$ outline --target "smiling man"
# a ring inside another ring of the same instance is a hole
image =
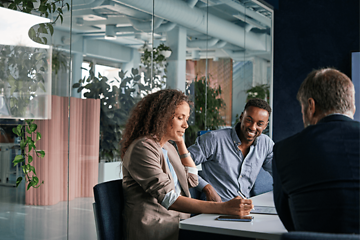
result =
[[[251,189],[261,168],[272,173],[273,141],[266,135],[262,134],[268,123],[271,109],[267,102],[261,99],[256,98],[248,101],[240,117],[240,121],[234,128],[222,129],[209,132],[197,138],[196,143],[188,148],[196,165],[202,164],[202,170],[199,174],[199,184],[196,189],[203,193],[201,198],[216,202],[227,201],[239,195],[238,190],[246,197],[249,197]]]

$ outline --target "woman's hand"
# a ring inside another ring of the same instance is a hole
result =
[[[181,140],[177,141],[174,141],[176,144],[178,148],[179,152],[182,151],[186,151],[187,153],[187,150],[184,139],[182,137]]]
[[[248,199],[242,199],[242,198],[238,196],[234,198],[233,199],[223,203],[223,208],[224,214],[233,215],[243,216],[251,214],[250,213],[251,209],[255,208],[254,207],[252,203],[252,200]]]
[[[190,152],[188,151],[184,141],[183,139],[180,140],[175,142],[178,148],[178,153],[179,151],[180,156],[186,154]],[[184,166],[192,167],[196,167],[196,166],[190,154],[187,157],[181,158],[181,161]]]
[[[212,186],[213,185],[207,184],[203,189],[202,191],[206,194],[206,197],[207,201],[222,202],[221,198],[220,197],[216,191]]]

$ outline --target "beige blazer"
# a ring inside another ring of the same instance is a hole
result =
[[[123,183],[125,207],[123,216],[125,220],[125,240],[147,240],[178,239],[179,223],[180,219],[186,219],[191,215],[171,210],[167,210],[161,203],[166,194],[172,190],[175,190],[173,179],[160,145],[152,139],[144,137],[134,141],[127,150],[123,159]],[[170,143],[166,143],[163,148],[167,150],[169,159],[176,173],[182,189],[181,195],[190,197],[189,187],[195,187],[198,183],[197,175],[188,173],[183,165],[175,148]]]

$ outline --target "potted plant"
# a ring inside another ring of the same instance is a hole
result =
[[[254,98],[258,98],[266,100],[268,102],[269,102],[270,90],[269,92],[270,86],[267,84],[259,84],[261,85],[257,85],[247,90],[246,93],[248,94],[247,97],[247,101],[250,99]]]
[[[185,142],[187,146],[194,144],[197,137],[197,132],[203,130],[213,130],[217,129],[225,124],[224,120],[220,114],[220,110],[225,108],[225,103],[221,96],[222,91],[220,86],[213,88],[209,86],[209,80],[207,80],[207,85],[205,76],[201,77],[199,80],[197,75],[193,82],[187,86],[187,89],[194,88],[194,107],[195,117],[194,124],[189,126],[186,132],[185,138]],[[207,91],[206,118],[205,117],[205,91]],[[205,128],[205,120],[206,122],[206,129]]]
[[[113,172],[115,167],[115,174],[119,173],[120,157],[120,147],[119,143],[122,136],[122,131],[132,108],[137,102],[140,96],[146,95],[151,89],[149,81],[151,79],[145,78],[143,84],[138,69],[133,68],[129,74],[121,70],[118,73],[119,79],[115,78],[110,80],[98,73],[96,77],[94,70],[95,65],[91,62],[89,65],[89,76],[79,80],[78,83],[73,84],[73,88],[77,88],[77,91],[87,90],[84,94],[85,98],[100,99],[101,103],[100,116],[100,144],[99,159],[100,163],[99,168],[99,182],[100,182],[114,178],[105,173],[107,168],[108,169]],[[110,86],[109,83],[114,83],[114,81],[117,85]]]
[[[168,63],[167,62],[167,58],[170,57],[172,51],[171,48],[162,43],[157,47],[152,49],[145,43],[144,43],[143,47],[139,50],[143,53],[141,57],[141,64],[144,66],[145,70],[144,72],[147,79],[151,78],[151,73],[153,73],[151,84],[153,88],[160,88],[165,85],[167,76],[166,77]]]

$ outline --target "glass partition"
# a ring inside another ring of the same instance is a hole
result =
[[[51,111],[51,58],[52,50],[51,46],[35,42],[35,29],[41,25],[49,21],[49,19],[20,12],[4,8],[1,8],[0,19],[1,23],[0,32],[1,35],[0,42],[1,55],[0,60],[0,118],[20,119],[21,118],[46,119],[50,117]]]
[[[248,99],[258,97],[267,100],[271,105],[272,83],[272,9],[257,1],[227,1],[190,1],[198,12],[194,16],[202,16],[203,21],[199,19],[199,26],[192,24],[187,33],[186,80],[189,91],[195,95],[195,119],[187,131],[186,140],[187,145],[192,144],[197,136],[197,131],[212,130],[225,127],[231,127],[236,125]],[[272,124],[271,119],[268,128],[264,133],[271,135]],[[206,23],[201,27],[202,22]]]
[[[272,102],[272,50],[273,10],[259,1],[239,0],[235,1],[225,0],[212,1],[208,0],[104,0],[89,0],[55,1],[45,21],[54,21],[58,15],[52,11],[60,7],[63,12],[56,22],[45,31],[38,24],[35,35],[31,35],[29,29],[37,23],[23,20],[19,23],[37,43],[30,49],[44,49],[42,55],[47,68],[39,64],[22,79],[32,79],[40,88],[24,90],[30,100],[35,103],[34,107],[27,107],[28,114],[16,116],[9,112],[8,95],[11,90],[13,75],[15,84],[20,84],[12,67],[6,74],[2,68],[0,78],[0,144],[1,149],[0,168],[0,231],[5,233],[5,239],[97,239],[92,207],[93,199],[92,187],[98,183],[121,178],[121,166],[119,154],[119,143],[125,123],[133,106],[144,96],[160,89],[173,88],[184,91],[191,96],[195,104],[186,134],[186,142],[189,146],[194,142],[198,131],[235,126],[248,98],[260,97]],[[12,160],[19,151],[20,138],[12,134],[12,128],[27,118],[42,119],[35,121],[42,136],[36,147],[45,151],[45,158],[34,158],[33,163],[40,181],[45,181],[39,188],[26,190],[24,182],[16,188],[5,185],[14,185],[18,176],[23,176],[21,165],[13,168]],[[0,62],[6,65],[9,61],[9,55],[1,55]],[[37,18],[43,8],[26,15]],[[16,48],[9,44],[1,43],[11,50]],[[0,40],[14,33],[1,34]],[[0,10],[9,11],[10,3]],[[35,56],[35,52],[28,52],[27,56]],[[268,131],[271,137],[271,122]],[[20,53],[27,52],[19,48]],[[4,30],[2,23],[0,31]],[[17,12],[24,8],[19,7]]]

